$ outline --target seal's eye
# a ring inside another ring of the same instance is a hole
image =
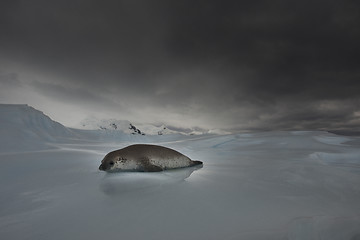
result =
[[[110,163],[109,161],[109,165],[113,166],[114,164],[114,162],[112,160]]]

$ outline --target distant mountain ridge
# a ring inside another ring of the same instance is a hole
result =
[[[200,135],[205,134],[209,132],[209,130],[201,129],[200,128],[196,129],[173,129],[163,124],[158,126],[150,124],[132,123],[126,120],[108,119],[99,119],[90,117],[85,119],[79,123],[77,128],[87,130],[93,130],[116,131],[121,131],[128,134],[137,135],[165,135],[172,134],[195,135]]]

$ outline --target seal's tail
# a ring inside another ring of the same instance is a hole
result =
[[[192,160],[192,166],[201,165],[203,164],[203,162],[196,160]]]

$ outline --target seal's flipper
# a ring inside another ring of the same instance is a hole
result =
[[[196,160],[192,160],[191,166],[202,165],[203,163],[203,162]]]
[[[151,163],[150,162],[149,158],[147,157],[143,157],[141,158],[142,162],[142,167],[141,169],[145,172],[159,172],[164,170],[164,169],[158,166],[154,165]]]
[[[150,164],[144,167],[144,169],[145,172],[159,172],[164,170],[160,167],[155,165]]]

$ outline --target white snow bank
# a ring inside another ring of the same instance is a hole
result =
[[[27,151],[32,150],[45,149],[50,147],[45,143],[57,141],[62,138],[74,137],[74,133],[59,123],[52,120],[47,116],[41,112],[27,105],[4,104],[0,104],[0,152]]]

